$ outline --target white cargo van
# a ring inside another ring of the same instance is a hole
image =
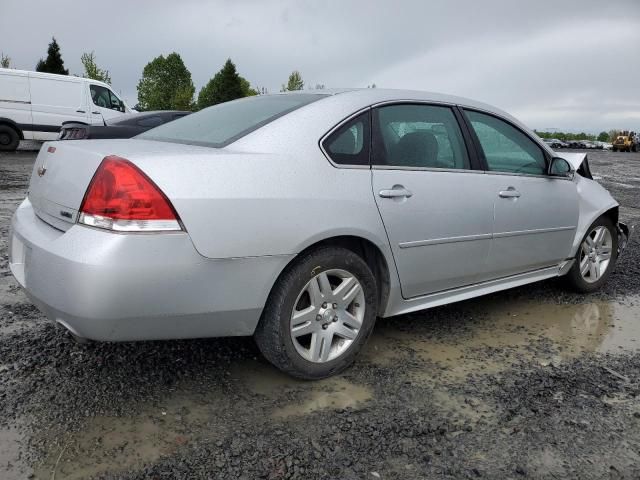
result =
[[[103,125],[105,120],[133,111],[113,91],[109,85],[94,80],[78,77],[0,68],[0,151],[15,150],[20,140],[52,140],[57,138],[62,122],[71,120],[91,124]]]

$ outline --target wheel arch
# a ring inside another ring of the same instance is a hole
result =
[[[281,277],[297,260],[300,256],[308,251],[324,247],[340,247],[350,250],[361,257],[370,268],[375,277],[378,291],[378,315],[383,315],[386,309],[390,294],[391,286],[391,271],[388,258],[379,246],[370,239],[357,235],[349,234],[331,236],[317,240],[304,247],[297,255],[293,257],[280,273],[271,288],[273,290]]]
[[[571,256],[575,256],[581,243],[589,228],[595,221],[602,217],[607,217],[613,222],[614,226],[617,225],[619,217],[619,205],[616,203],[609,205],[580,220],[580,228],[576,231]]]

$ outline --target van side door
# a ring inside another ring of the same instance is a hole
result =
[[[58,76],[45,76],[29,75],[31,98],[33,140],[56,140],[63,121],[75,121],[87,123],[88,119],[88,114],[86,109],[84,91],[84,83],[72,77]]]
[[[125,105],[123,101],[109,89],[100,85],[90,83],[89,88],[91,107],[91,123],[102,125],[110,119],[118,117],[125,112]]]

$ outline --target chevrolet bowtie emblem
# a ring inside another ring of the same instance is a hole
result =
[[[41,177],[46,173],[47,169],[44,167],[42,166],[38,168],[37,172],[40,177]]]

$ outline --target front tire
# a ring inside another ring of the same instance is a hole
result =
[[[376,319],[378,301],[376,279],[363,259],[350,250],[338,247],[321,247],[304,254],[283,272],[269,296],[254,337],[261,352],[273,365],[292,376],[304,379],[320,379],[339,373],[351,364],[371,333]]]
[[[590,293],[600,289],[607,280],[614,268],[617,259],[618,243],[617,231],[612,221],[608,218],[603,216],[596,220],[589,228],[578,249],[573,266],[567,275],[566,280],[573,289],[582,293]]]

